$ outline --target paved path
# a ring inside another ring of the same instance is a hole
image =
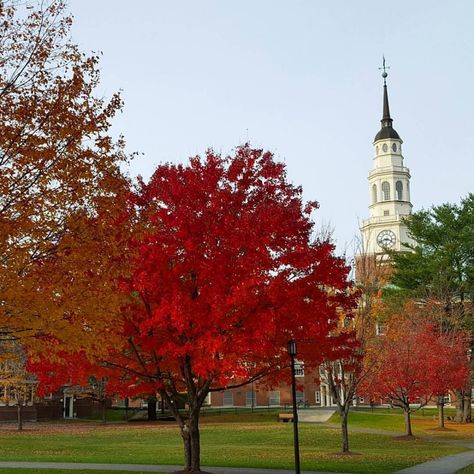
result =
[[[170,473],[182,469],[182,466],[162,465],[123,464],[75,463],[49,462],[0,462],[0,469],[5,468],[17,468],[54,469],[71,470],[75,469],[92,470],[128,471],[137,472],[151,472]],[[202,466],[202,469],[213,474],[294,474],[294,470],[261,469],[253,468],[238,468],[216,467],[210,467]],[[339,474],[335,473],[309,471],[302,471],[301,474]]]
[[[349,432],[356,432],[361,433],[376,434],[388,436],[392,437],[404,435],[404,432],[393,431],[385,430],[377,428],[359,427],[353,427],[349,425]],[[328,422],[323,424],[330,428],[341,429],[341,425],[338,423],[330,423]]]
[[[331,416],[335,413],[335,409],[328,409],[322,408],[320,409],[310,409],[298,410],[298,420],[303,423],[322,423],[328,421]]]
[[[395,474],[453,474],[457,471],[474,463],[474,450],[444,457],[430,461],[408,468],[396,472]]]

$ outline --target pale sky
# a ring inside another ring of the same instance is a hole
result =
[[[390,67],[388,81],[391,115],[402,139],[405,164],[411,171],[411,197],[415,210],[446,202],[457,202],[474,189],[474,29],[474,2],[429,0],[368,1],[276,0],[68,0],[74,17],[73,38],[84,51],[102,51],[102,83],[99,93],[107,97],[121,88],[125,102],[124,112],[114,121],[114,133],[124,133],[128,150],[143,153],[130,167],[130,175],[149,177],[159,162],[180,162],[211,147],[225,154],[248,139],[253,146],[268,149],[286,163],[290,182],[303,186],[305,199],[319,201],[321,208],[314,216],[317,222],[332,225],[339,252],[352,252],[354,236],[358,235],[358,222],[368,217],[369,197],[367,175],[372,166],[372,140],[379,129],[382,112],[382,80],[379,69],[383,53]]]

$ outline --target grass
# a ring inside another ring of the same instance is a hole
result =
[[[178,430],[174,423],[139,423],[102,425],[91,422],[86,423],[73,422],[71,423],[27,425],[29,429],[22,433],[13,430],[0,430],[1,460],[117,463],[172,464],[182,465],[183,460],[182,445]],[[351,433],[351,450],[359,454],[352,456],[342,456],[338,454],[340,447],[340,432],[338,428],[312,424],[300,424],[300,445],[302,469],[354,473],[388,473],[441,456],[460,452],[465,449],[422,439],[408,442],[373,433]],[[203,416],[202,421],[202,465],[293,469],[293,427],[291,423],[276,423],[276,413],[265,411],[253,413],[226,413],[219,416]],[[376,424],[379,416],[368,413],[359,418],[359,423],[367,424],[370,416]]]
[[[456,474],[474,474],[474,465],[471,465],[467,467],[460,470],[456,471]]]
[[[40,469],[13,468],[12,468],[2,468],[1,470],[2,474],[45,474],[48,472],[54,472],[54,474],[130,474],[131,471],[105,470],[58,470]],[[141,471],[134,471],[134,474],[145,474],[145,472]],[[154,474],[161,474],[157,472],[156,472]],[[147,474],[150,472],[147,470]],[[167,473],[160,473],[165,474]]]
[[[436,430],[438,423],[436,417],[438,411],[434,408],[426,408],[412,414],[412,428],[415,435],[443,438],[461,439],[470,439],[474,438],[474,428],[472,424],[462,424],[446,421],[445,425],[448,430],[444,431],[440,431]],[[368,410],[351,411],[349,414],[349,429],[354,428],[362,428],[377,429],[391,432],[404,433],[404,419],[402,409],[375,409],[373,412]],[[340,417],[335,413],[329,420],[330,423],[340,423]],[[449,409],[446,416],[454,414],[454,409]]]
[[[224,417],[228,415],[247,415],[253,414],[257,418],[273,416],[277,416],[282,411],[288,412],[291,411],[291,406],[286,409],[270,407],[266,408],[262,408],[260,407],[252,409],[247,407],[233,407],[231,408],[221,408],[216,409],[204,408],[201,413],[201,417],[215,417],[225,419]],[[147,410],[143,408],[129,408],[127,413],[125,408],[120,407],[118,408],[106,408],[106,422],[111,422],[126,421],[133,417],[136,413],[142,413],[146,418]],[[89,417],[82,420],[102,421],[103,417],[102,410],[98,410]],[[157,417],[161,416],[161,412],[157,412]],[[235,416],[232,418],[235,422]]]

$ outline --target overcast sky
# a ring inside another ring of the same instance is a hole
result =
[[[144,153],[130,166],[130,175],[149,177],[158,163],[186,161],[189,156],[203,153],[209,146],[225,154],[248,139],[253,146],[267,148],[286,163],[290,181],[303,186],[305,199],[317,200],[322,208],[314,215],[319,224],[332,224],[339,251],[352,250],[352,241],[358,233],[358,222],[367,217],[369,197],[367,175],[372,166],[372,140],[379,129],[382,110],[382,81],[379,69],[384,54],[390,67],[388,80],[390,105],[394,126],[404,141],[405,165],[411,169],[411,196],[415,210],[444,202],[457,202],[474,188],[474,1],[400,0],[396,2],[299,0],[134,0],[68,0],[75,19],[72,38],[86,51],[103,51],[101,94],[108,96],[121,88],[125,102],[124,113],[114,121],[114,133],[124,133],[128,150]]]

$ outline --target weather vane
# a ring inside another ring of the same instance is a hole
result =
[[[378,70],[383,70],[382,76],[384,80],[384,85],[386,85],[386,78],[388,75],[386,71],[386,69],[390,69],[390,66],[386,66],[385,62],[385,58],[383,55],[383,66],[378,68],[380,69]]]

